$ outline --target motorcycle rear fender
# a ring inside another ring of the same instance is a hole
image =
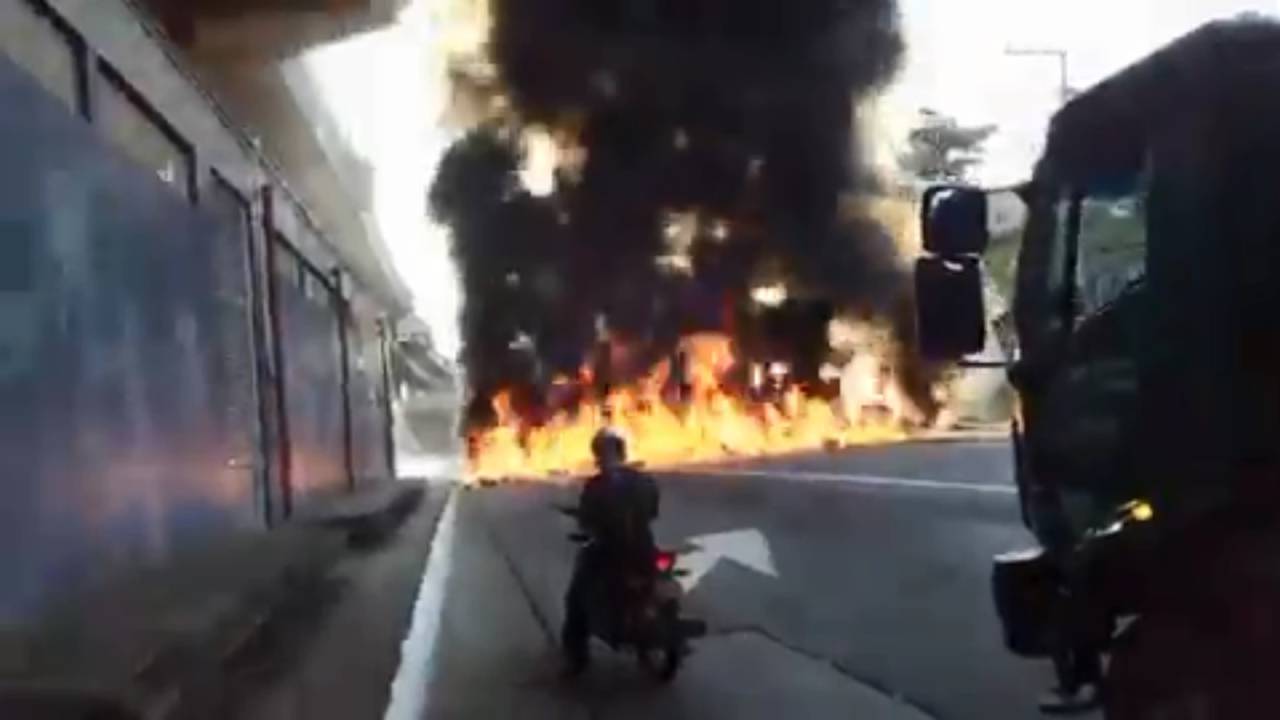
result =
[[[677,601],[681,599],[683,595],[683,589],[679,582],[673,577],[659,577],[655,584],[654,595],[658,603],[672,601]]]

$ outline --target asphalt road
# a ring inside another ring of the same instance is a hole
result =
[[[1014,659],[1003,650],[989,599],[989,558],[1029,541],[1018,520],[1006,444],[949,442],[909,444],[703,468],[662,475],[663,513],[656,530],[663,545],[711,534],[735,558],[712,563],[685,600],[689,611],[709,621],[710,631],[673,685],[659,688],[637,671],[632,662],[598,647],[590,675],[575,684],[559,680],[554,640],[572,560],[567,523],[550,505],[572,499],[571,487],[517,485],[462,491],[457,498],[455,538],[424,713],[429,718],[848,718],[1035,718],[1035,698],[1050,682],[1048,666]]]

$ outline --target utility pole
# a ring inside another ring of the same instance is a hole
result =
[[[1068,52],[1064,49],[1042,48],[1024,48],[1006,47],[1005,55],[1024,57],[1049,57],[1058,59],[1060,79],[1059,86],[1060,100],[1063,105],[1070,101],[1071,93],[1068,83]]]

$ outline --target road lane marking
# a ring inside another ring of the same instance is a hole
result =
[[[778,469],[779,470],[709,469],[664,471],[660,474],[680,476],[753,477],[820,482],[833,482],[872,486],[971,492],[986,494],[1017,495],[1016,487],[1009,485],[984,484],[866,475]]]
[[[455,490],[450,495],[436,529],[412,613],[410,628],[401,646],[401,661],[391,685],[389,701],[384,713],[384,720],[420,720],[426,716],[429,685],[434,674],[436,648],[443,609],[447,580],[452,571],[453,546],[456,523],[456,509],[458,494]]]
[[[721,559],[732,560],[743,566],[762,574],[776,578],[779,576],[767,538],[759,529],[751,528],[698,536],[689,539],[688,543],[697,548],[681,556],[679,566],[689,572],[679,579],[686,592],[691,591],[705,575],[709,573]]]

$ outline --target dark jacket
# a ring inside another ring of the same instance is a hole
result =
[[[579,522],[582,529],[593,537],[606,551],[627,553],[651,551],[654,545],[650,524],[659,514],[659,493],[656,482],[649,475],[624,465],[606,473],[600,473],[588,479],[581,492],[579,503]]]

